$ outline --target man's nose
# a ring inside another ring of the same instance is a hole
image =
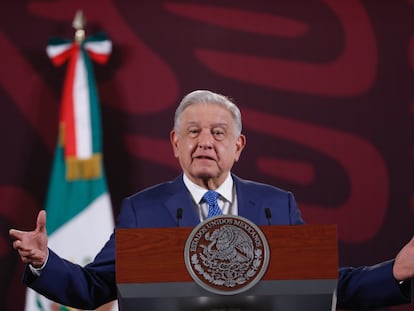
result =
[[[205,133],[204,131],[200,133],[198,143],[198,147],[208,149],[213,147],[214,140],[212,135],[211,133],[206,131]]]

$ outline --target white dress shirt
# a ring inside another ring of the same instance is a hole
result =
[[[215,191],[219,193],[218,204],[224,216],[225,215],[238,215],[237,200],[236,192],[234,186],[233,180],[230,173],[225,180]],[[189,191],[192,197],[201,221],[205,220],[207,218],[208,210],[208,204],[202,200],[203,195],[209,190],[195,184],[183,173],[183,180],[185,185]]]

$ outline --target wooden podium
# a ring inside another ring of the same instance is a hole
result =
[[[313,310],[318,311],[335,310],[336,301],[334,292],[337,284],[338,268],[337,231],[336,225],[300,225],[296,226],[260,226],[268,242],[270,250],[270,258],[268,267],[260,282],[244,292],[236,295],[221,295],[212,293],[204,289],[194,282],[186,268],[183,255],[186,241],[193,228],[131,229],[116,229],[116,277],[120,310],[125,311],[139,310],[164,311],[237,310],[263,310],[300,311]]]

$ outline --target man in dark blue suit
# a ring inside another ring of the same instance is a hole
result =
[[[241,132],[242,128],[240,111],[227,97],[208,91],[194,91],[183,98],[175,114],[174,125],[170,138],[175,155],[178,159],[184,172],[174,180],[154,186],[126,198],[123,202],[117,224],[118,228],[142,228],[173,227],[177,226],[177,209],[182,211],[181,226],[194,226],[208,217],[208,204],[202,199],[207,190],[214,190],[219,193],[218,205],[223,214],[244,216],[258,225],[268,225],[265,209],[270,209],[273,225],[299,225],[303,222],[293,194],[278,188],[268,185],[241,179],[230,172],[234,164],[238,160],[247,140]],[[46,214],[42,210],[38,216],[36,229],[30,233],[11,229],[10,234],[14,241],[13,245],[18,251],[23,261],[28,264],[24,276],[24,282],[30,287],[47,297],[65,305],[86,309],[93,309],[116,298],[115,267],[115,244],[114,233],[91,264],[82,267],[61,258],[47,247],[46,222]],[[364,310],[385,306],[411,302],[411,280],[414,275],[414,240],[411,240],[400,252],[395,259],[374,266],[354,268],[350,267],[340,268],[337,292],[337,307]]]

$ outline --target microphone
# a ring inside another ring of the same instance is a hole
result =
[[[177,227],[180,227],[181,223],[183,210],[182,208],[178,208],[176,213]]]
[[[270,208],[265,208],[265,213],[268,223],[268,225],[271,225],[271,220],[272,216],[271,213]]]

